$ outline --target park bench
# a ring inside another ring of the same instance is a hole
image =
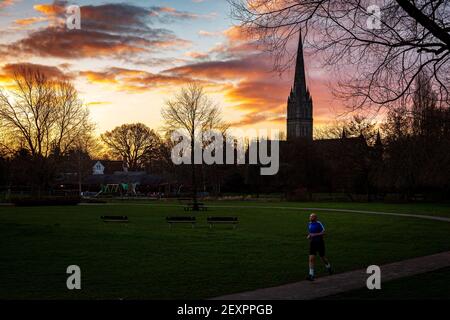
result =
[[[212,228],[214,224],[233,224],[233,228],[236,228],[236,225],[239,223],[238,218],[239,217],[208,217],[207,220],[208,225],[209,223],[210,228]]]
[[[168,222],[171,228],[172,226],[172,224],[183,223],[189,223],[193,226],[191,227],[194,228],[196,221],[196,217],[186,216],[176,216],[172,217],[166,217],[167,224]]]
[[[102,216],[101,219],[105,222],[118,222],[125,223],[129,222],[128,217],[126,216]]]
[[[192,202],[190,203],[189,203],[184,207],[184,211],[192,211],[194,207],[194,203]],[[207,211],[208,208],[203,204],[205,203],[197,203],[198,206],[200,211]]]

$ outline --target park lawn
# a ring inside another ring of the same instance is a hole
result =
[[[165,221],[167,215],[186,215],[181,207],[140,204],[115,204],[68,207],[50,207],[30,208],[0,207],[0,249],[2,256],[0,263],[0,299],[200,299],[303,280],[307,270],[307,251],[308,243],[305,239],[308,212],[284,209],[212,207],[209,212],[197,214],[199,222],[194,230],[189,226],[176,226],[171,230]],[[320,218],[327,228],[327,250],[337,272],[346,271],[449,250],[450,223],[411,218],[330,212],[320,212]],[[227,226],[220,226],[210,230],[205,221],[207,215],[237,215],[241,221],[236,231]],[[82,272],[82,291],[70,291],[66,289],[66,268],[70,265],[79,265]],[[99,219],[103,215],[129,215],[130,224],[106,224]],[[256,203],[263,208],[272,204]],[[247,201],[234,204],[249,206]]]
[[[324,300],[389,300],[444,299],[450,299],[450,267],[435,271],[395,280],[387,282],[382,284],[381,290],[376,290],[360,289],[336,295],[330,296],[320,300]]]
[[[450,217],[450,203],[386,203],[376,202],[372,203],[362,202],[327,202],[301,203],[289,202],[282,205],[287,204],[288,206],[310,208],[321,208],[346,209],[368,211],[387,212],[407,214],[427,215],[447,217]]]
[[[385,203],[377,202],[373,203],[345,202],[262,202],[263,206],[302,208],[317,208],[340,209],[360,210],[365,211],[386,212],[408,214],[428,215],[435,216],[450,217],[450,203],[406,203],[402,204],[398,203]],[[238,206],[257,206],[261,203],[255,202],[239,202]],[[213,202],[212,205],[222,206],[233,205],[233,203],[221,202]]]
[[[264,199],[253,201],[208,201],[204,202],[209,206],[224,207],[236,206],[241,207],[272,207],[276,208],[280,207],[299,208],[338,209],[339,211],[343,209],[395,213],[408,214],[450,217],[450,203],[406,203],[358,202],[288,202],[275,199],[270,200],[262,198]],[[176,201],[158,201],[148,202],[147,203],[155,205],[169,205],[178,206],[181,204]],[[126,200],[126,203],[146,203],[146,201],[139,201],[135,202]]]

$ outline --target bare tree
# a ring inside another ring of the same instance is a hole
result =
[[[40,70],[32,67],[25,66],[18,69],[13,75],[14,83],[9,89],[0,88],[0,119],[2,135],[6,140],[0,142],[11,155],[19,152],[30,154],[29,161],[25,163],[30,167],[32,174],[27,176],[28,182],[32,187],[32,192],[36,191],[40,194],[42,187],[48,187],[55,174],[62,157],[93,131],[93,126],[89,120],[88,110],[82,103],[74,86],[67,79],[53,79]],[[17,169],[25,170],[23,167]]]
[[[197,195],[197,183],[194,160],[195,145],[200,142],[196,140],[201,138],[202,134],[205,130],[218,129],[224,132],[227,127],[222,120],[220,110],[206,94],[204,88],[200,85],[196,83],[190,83],[176,94],[173,99],[167,101],[162,111],[162,116],[165,122],[165,129],[168,133],[177,130],[181,130],[190,139],[191,149],[191,157],[192,179],[194,210],[199,211]]]
[[[345,124],[343,120],[337,121],[339,120],[334,120],[333,122],[328,124],[324,126],[318,126],[314,128],[314,138],[319,140],[326,139],[337,139],[342,138],[343,128],[345,128]]]
[[[356,114],[346,123],[345,128],[347,135],[351,137],[358,137],[362,136],[370,146],[375,144],[377,133],[377,125],[373,120],[362,114]]]
[[[345,134],[346,137],[358,137],[363,136],[366,141],[369,145],[373,145],[375,143],[377,132],[377,126],[375,122],[370,118],[363,114],[357,113],[345,118],[337,119],[332,123],[322,127],[315,128],[314,134],[316,139],[338,139],[342,138]]]
[[[76,144],[77,140],[81,139],[92,131],[93,127],[89,120],[88,110],[81,101],[74,86],[68,80],[52,80],[42,72],[28,67],[23,67],[14,74],[14,87],[8,90],[0,89],[0,120],[2,124],[2,131],[9,135],[10,139],[7,143],[12,147],[21,147],[27,149],[33,157],[40,157],[47,158],[52,152],[65,153]]]
[[[306,43],[311,45],[316,57],[322,57],[323,64],[336,73],[335,94],[349,102],[353,108],[389,106],[401,99],[411,99],[414,92],[414,81],[422,70],[426,70],[430,84],[438,94],[438,103],[447,104],[449,100],[450,68],[450,0],[387,0],[383,1],[363,0],[228,0],[232,6],[232,16],[242,23],[243,29],[256,36],[260,43],[275,55],[276,66],[279,71],[290,66],[293,57],[288,54],[291,39],[297,40],[299,30],[301,30]],[[381,18],[374,20],[373,4],[380,8]]]
[[[390,110],[387,115],[386,120],[382,125],[382,127],[389,138],[395,140],[409,136],[422,136],[428,138],[435,138],[440,135],[443,131],[447,121],[446,116],[447,112],[443,108],[439,108],[437,104],[437,95],[428,81],[428,77],[426,72],[421,72],[416,79],[414,85],[414,90],[410,104],[403,103]]]
[[[415,84],[415,91],[412,100],[412,111],[413,117],[412,126],[412,130],[415,135],[422,135],[430,137],[435,133],[439,132],[441,127],[438,122],[442,119],[442,115],[436,104],[436,95],[427,79],[427,75],[423,72],[417,77]]]
[[[116,128],[101,135],[102,140],[116,157],[122,157],[130,170],[135,170],[142,169],[146,163],[152,159],[159,157],[159,150],[162,143],[160,137],[152,129],[141,123],[134,124],[124,124]]]

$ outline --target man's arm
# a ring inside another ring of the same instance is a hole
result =
[[[309,236],[312,237],[320,236],[325,235],[325,231],[323,231],[319,233],[310,233]]]

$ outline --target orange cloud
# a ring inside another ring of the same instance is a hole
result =
[[[48,77],[54,79],[65,79],[72,78],[72,75],[63,72],[57,67],[45,65],[28,63],[15,63],[13,64],[7,64],[2,67],[2,76],[4,80],[9,79],[11,82],[14,78],[14,75],[22,70],[26,70],[31,72],[38,71],[44,74]]]
[[[258,54],[230,60],[201,62],[167,70],[163,73],[181,77],[188,77],[214,83],[222,83],[222,92],[225,97],[225,102],[229,103],[239,110],[247,113],[246,117],[236,123],[248,124],[278,120],[285,112],[287,96],[291,85],[291,80],[282,79],[271,71],[270,57],[265,54]]]
[[[286,123],[286,117],[283,115],[280,116],[269,113],[253,112],[247,114],[238,121],[231,123],[230,126],[233,127],[250,126],[255,124],[258,123],[266,122],[271,123],[278,125],[282,125]]]
[[[228,41],[236,42],[237,41],[251,41],[252,39],[249,32],[248,33],[244,26],[232,26],[223,32],[223,34],[227,37]]]
[[[33,8],[37,11],[46,15],[49,16],[60,14],[64,12],[64,6],[55,2],[54,4],[38,4],[33,6]]]
[[[16,87],[15,78],[16,80],[16,75],[20,74],[24,71],[29,72],[35,72],[37,71],[43,74],[51,80],[71,80],[74,78],[73,74],[64,72],[57,67],[45,65],[28,63],[15,63],[11,64],[7,64],[0,68],[0,83],[3,87],[14,90]]]
[[[18,19],[13,22],[17,25],[23,26],[26,26],[40,22],[47,21],[47,18],[43,17],[30,17],[32,18],[28,18]]]
[[[182,85],[190,81],[191,79],[184,77],[171,76],[159,74],[154,74],[146,71],[120,68],[110,68],[103,71],[83,71],[79,73],[80,76],[86,78],[91,83],[109,85],[117,90],[126,91],[133,93],[138,93],[154,89],[159,89],[160,87],[176,85]]]
[[[275,123],[280,124],[285,121],[287,101],[290,89],[293,84],[294,65],[281,76],[273,70],[273,57],[268,53],[262,52],[263,48],[249,38],[249,34],[239,27],[232,27],[223,32],[227,41],[209,50],[210,58],[216,53],[216,59],[214,60],[189,64],[164,71],[165,74],[188,77],[214,83],[220,82],[222,86],[222,91],[227,102],[246,114],[239,120],[233,125],[248,125],[262,123]],[[313,72],[308,78],[308,85],[314,101],[314,117],[316,123],[322,123],[330,118],[330,114],[342,109],[342,105],[333,98],[330,89],[327,85],[327,76],[322,74]],[[312,67],[310,63],[315,57],[305,57],[306,65]],[[291,47],[297,47],[296,43]]]

